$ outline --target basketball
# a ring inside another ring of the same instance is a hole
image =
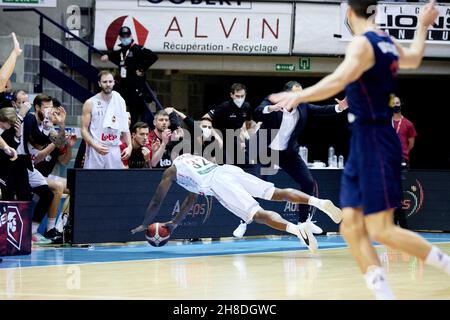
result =
[[[170,237],[170,232],[169,228],[160,223],[154,223],[150,225],[149,225],[147,229],[146,234],[145,236],[148,242],[151,246],[158,247],[164,246],[168,241]]]

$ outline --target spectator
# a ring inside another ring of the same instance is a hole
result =
[[[84,169],[122,169],[123,165],[121,160],[125,160],[129,158],[132,149],[129,128],[127,124],[127,118],[125,102],[118,92],[113,91],[114,81],[112,73],[108,71],[103,71],[99,73],[99,85],[102,91],[84,102],[83,106],[81,128],[81,133],[83,138],[87,145],[84,165]],[[121,136],[122,134],[128,146],[121,152],[120,148]]]
[[[149,127],[147,123],[143,122],[137,122],[133,127],[131,132],[132,151],[130,156],[128,160],[123,160],[123,163],[126,168],[151,168],[152,148],[151,144],[149,142]],[[121,147],[125,145],[122,144]]]
[[[28,112],[24,119],[23,138],[18,149],[19,153],[25,153],[31,160],[32,152],[32,146],[45,146],[52,143],[58,148],[62,148],[67,142],[65,131],[65,124],[66,112],[62,106],[54,107],[52,98],[44,94],[40,94],[34,98],[33,104],[36,111],[35,113]],[[32,229],[32,239],[37,244],[60,243],[62,235],[54,230],[57,214],[56,210],[51,210],[52,202],[54,198],[54,194],[43,174],[32,166],[28,171],[29,182],[33,192],[39,196],[39,201],[37,202],[33,216]],[[39,226],[43,218],[48,211],[47,227],[47,231],[42,235],[38,233]],[[59,133],[54,129],[54,125],[59,125]]]
[[[13,96],[11,80],[8,80],[5,86],[5,90],[2,92],[0,92],[0,109],[2,108],[13,107],[12,102]]]
[[[172,150],[175,145],[178,144],[183,135],[183,130],[179,127],[174,130],[170,130],[171,122],[170,117],[166,110],[160,110],[155,115],[153,124],[156,128],[150,132],[149,135],[150,144],[152,145],[152,160],[151,158],[152,167],[157,168],[169,168],[172,164]]]
[[[223,141],[220,134],[214,129],[212,125],[212,121],[208,118],[202,118],[199,124],[198,130],[202,134],[198,136],[194,135],[196,134],[195,126],[198,125],[191,117],[186,115],[182,112],[175,109],[176,108],[171,108],[176,115],[184,122],[189,131],[190,135],[192,139],[191,144],[191,149],[192,153],[204,157],[209,161],[217,163],[216,155],[216,151],[223,153]],[[201,147],[200,150],[196,150],[196,144]]]
[[[0,111],[0,148],[4,150],[4,152],[0,152],[0,185],[2,193],[2,199],[5,201],[31,201],[32,197],[28,176],[27,167],[31,167],[31,162],[26,161],[29,160],[22,155],[18,156],[16,149],[19,145],[21,137],[22,127],[20,121],[17,121],[17,116],[15,110],[12,108],[2,108]]]
[[[77,140],[75,135],[66,134],[66,144],[58,149],[54,143],[50,143],[45,146],[33,145],[29,144],[29,149],[35,169],[41,173],[46,180],[48,185],[54,194],[53,200],[49,208],[47,224],[47,229],[44,235],[47,238],[53,239],[53,243],[62,243],[62,236],[61,232],[63,231],[62,218],[64,214],[69,214],[69,204],[70,198],[69,194],[70,192],[67,188],[67,183],[66,179],[52,174],[57,162],[63,165],[67,165],[71,159],[72,155],[72,149]],[[63,194],[68,195],[63,206],[63,214],[59,220],[58,218],[58,226],[55,224],[58,210]],[[62,105],[57,99],[53,99],[53,104],[54,108],[58,108]]]
[[[402,105],[401,99],[398,97],[394,97],[393,118],[393,126],[397,133],[400,139],[402,147],[403,166],[409,167],[410,158],[409,155],[410,152],[414,146],[417,133],[414,126],[412,122],[402,115],[401,111]]]
[[[11,34],[13,41],[13,49],[9,56],[0,69],[0,94],[6,90],[8,81],[10,81],[10,78],[14,70],[17,59],[21,54],[22,50],[14,32]],[[12,156],[13,159],[15,159],[17,155],[15,148],[10,147],[1,136],[0,139],[0,147],[8,156]],[[2,131],[1,134],[3,133],[4,129],[0,129]],[[7,122],[6,120],[5,125],[8,126]]]
[[[145,95],[146,89],[145,74],[148,69],[152,65],[158,60],[158,56],[148,49],[135,43],[129,27],[123,26],[119,31],[120,49],[104,55],[100,58],[104,62],[111,61],[120,67],[120,78],[118,91],[122,95],[131,114],[133,124],[140,120],[151,124],[153,119],[151,112],[145,102],[149,99]]]
[[[212,121],[214,128],[217,128],[221,133],[224,139],[224,152],[227,159],[226,161],[237,165],[237,153],[245,150],[245,140],[250,138],[247,129],[253,125],[251,118],[251,108],[249,103],[245,101],[247,90],[245,85],[238,83],[234,83],[230,89],[230,99],[213,108],[202,117]],[[227,129],[240,130],[239,138],[233,138],[233,143],[227,142],[226,131]],[[226,150],[227,144],[239,147],[235,150]],[[232,158],[231,155],[235,155]],[[222,159],[218,159],[219,162]]]

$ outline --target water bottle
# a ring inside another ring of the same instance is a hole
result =
[[[337,156],[335,155],[333,155],[332,162],[332,166],[333,168],[337,168],[337,163],[338,165],[337,160]]]
[[[344,168],[344,159],[343,155],[340,155],[338,161],[338,168]]]
[[[329,150],[328,151],[328,166],[331,167],[332,167],[333,159],[333,157],[335,153],[333,146],[330,146]]]

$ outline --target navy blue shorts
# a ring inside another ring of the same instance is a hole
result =
[[[348,207],[357,208],[362,208],[365,215],[382,211],[400,206],[401,196],[401,173],[402,151],[400,141],[395,131],[390,124],[367,124],[353,123],[352,128],[352,133],[350,145],[350,154],[345,167],[341,180],[340,204],[342,208]]]

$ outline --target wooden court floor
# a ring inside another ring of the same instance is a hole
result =
[[[373,299],[363,280],[361,275],[347,248],[321,249],[318,254],[310,254],[307,250],[264,253],[220,255],[118,262],[112,262],[0,269],[0,300],[11,299],[226,299],[369,299]],[[377,250],[387,274],[391,286],[398,299],[450,299],[450,277],[444,273],[426,265],[410,256],[379,246]],[[437,243],[445,252],[450,253],[450,243]]]

